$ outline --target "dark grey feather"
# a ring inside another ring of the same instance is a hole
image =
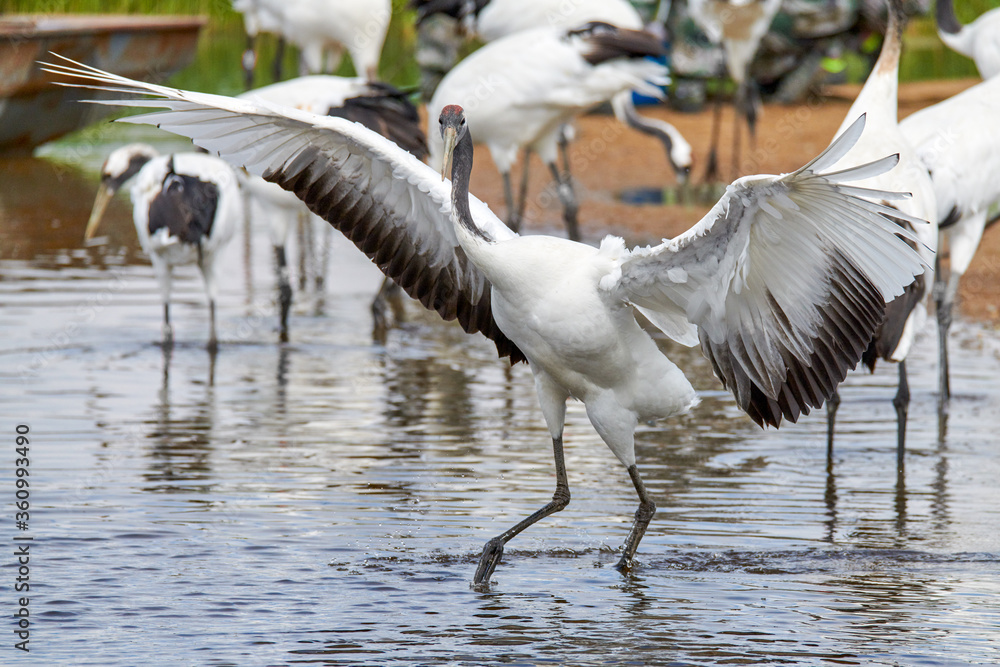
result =
[[[496,343],[499,355],[510,357],[512,363],[525,360],[523,353],[498,328],[492,316],[489,284],[475,302],[464,289],[461,275],[478,271],[459,246],[455,249],[458,265],[431,266],[425,257],[416,251],[406,233],[407,221],[398,219],[396,213],[374,198],[350,179],[341,175],[342,164],[336,158],[313,146],[305,146],[282,166],[265,171],[262,177],[296,194],[314,212],[343,233],[383,271],[412,297],[447,320],[457,320],[467,333],[481,332]]]

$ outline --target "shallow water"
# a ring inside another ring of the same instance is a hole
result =
[[[128,204],[116,200],[106,223],[107,243],[84,248],[80,240],[97,182],[92,171],[33,160],[0,165],[0,395],[7,452],[0,467],[6,541],[31,535],[30,655],[16,650],[9,630],[0,648],[3,664],[71,665],[504,664],[606,665],[815,664],[940,665],[1000,663],[1000,496],[995,431],[1000,422],[1000,335],[965,321],[954,328],[952,415],[946,437],[939,441],[935,404],[936,344],[929,330],[911,354],[911,418],[905,475],[895,471],[894,368],[852,374],[843,388],[835,455],[827,462],[822,412],[777,431],[760,432],[721,389],[700,353],[664,346],[701,391],[702,404],[689,416],[640,429],[636,439],[640,467],[659,507],[630,578],[612,569],[637,503],[626,473],[591,429],[579,404],[570,405],[566,437],[572,505],[511,541],[488,592],[469,586],[484,541],[546,503],[554,487],[550,448],[527,367],[506,368],[489,344],[410,306],[411,322],[381,346],[371,344],[368,303],[379,282],[378,270],[338,236],[323,298],[300,298],[293,313],[290,345],[277,345],[267,236],[254,230],[252,273],[246,274],[241,244],[230,247],[219,309],[221,349],[214,361],[204,349],[208,317],[199,280],[192,268],[177,280],[174,320],[177,345],[169,355],[158,346],[161,312],[156,283],[134,240]],[[30,426],[31,519],[27,532],[13,529],[13,441],[17,423]],[[15,612],[13,556],[0,557],[3,614]],[[100,162],[96,155],[74,156],[86,168]]]

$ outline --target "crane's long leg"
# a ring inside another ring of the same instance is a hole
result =
[[[735,180],[741,176],[740,156],[741,148],[741,137],[742,119],[740,113],[734,113],[733,118],[733,137],[732,160],[732,168],[731,177]]]
[[[632,567],[635,554],[639,544],[656,510],[656,505],[648,495],[638,470],[637,465],[633,464],[627,469],[640,500],[640,505],[636,511],[633,524],[624,544],[621,557],[616,566],[618,570],[623,572],[628,570]]]
[[[286,48],[286,41],[283,36],[279,36],[277,42],[275,54],[273,62],[273,77],[275,82],[278,82],[282,80],[283,70],[283,61]]]
[[[253,88],[254,78],[254,73],[257,57],[255,45],[256,37],[247,33],[247,45],[241,57],[241,63],[244,74],[244,78],[245,90],[249,90]]]
[[[209,306],[210,331],[207,346],[208,351],[214,354],[218,349],[218,343],[216,321],[216,294],[212,264],[213,259],[211,255],[206,255],[200,243],[198,246],[198,265],[202,274]]]
[[[502,177],[504,190],[505,202],[507,209],[507,224],[514,232],[520,232],[521,221],[518,215],[518,209],[515,202],[511,184],[510,171],[502,172]]]
[[[562,434],[553,438],[553,450],[554,454],[557,485],[552,500],[539,510],[498,536],[488,541],[483,550],[474,578],[474,584],[482,584],[488,581],[502,557],[504,546],[508,541],[533,524],[546,517],[565,508],[570,503],[570,493],[564,459]]]
[[[324,286],[326,273],[328,269],[331,252],[331,240],[333,232],[333,227],[325,222],[320,228],[319,234],[320,238],[319,241],[320,247],[316,257],[316,261],[317,265],[314,277],[314,288],[317,293],[322,293]],[[311,230],[310,232],[311,236],[315,232]],[[309,223],[313,222],[310,218]]]
[[[306,291],[308,284],[309,268],[312,263],[313,241],[309,221],[305,215],[299,215],[296,228],[298,245],[299,265],[298,287],[301,293]]]
[[[826,401],[827,419],[827,455],[828,461],[832,459],[836,416],[841,400],[839,395],[839,391],[835,389],[833,395]]]
[[[720,96],[717,94],[714,101],[713,120],[712,125],[710,149],[706,163],[706,167],[703,178],[703,183],[709,185],[716,183],[719,179],[718,170],[718,147],[720,132],[722,109],[722,102]]]
[[[939,353],[939,418],[947,413],[947,404],[950,398],[950,391],[947,344],[947,336],[952,320],[952,307],[954,295],[948,295],[950,276],[946,277],[942,270],[940,241],[939,248],[935,256],[935,283],[933,291],[935,302],[935,308],[938,325]]]
[[[213,353],[218,350],[218,342],[216,324],[216,303],[214,297],[210,297],[209,300],[210,326],[210,331],[209,340],[207,344],[207,348],[209,352]]]
[[[169,301],[164,301],[163,307],[164,319],[162,330],[163,340],[163,347],[171,347],[173,343],[172,327],[170,323],[169,306]]]
[[[557,143],[562,160],[563,166],[563,172],[568,176],[571,172],[570,161],[568,149],[570,138],[569,136],[573,129],[568,124],[564,124],[559,131]]]
[[[905,442],[908,408],[910,397],[905,360],[899,362],[899,384],[897,393],[893,400],[893,404],[897,413],[897,469],[902,470],[904,466],[905,456]]]
[[[525,146],[522,154],[523,158],[522,165],[521,179],[517,205],[517,218],[520,222],[524,219],[529,183],[530,163],[530,159],[532,151],[529,146]]]
[[[274,246],[276,274],[279,294],[280,321],[280,342],[288,342],[289,338],[288,331],[288,318],[293,295],[289,275],[285,245]]]
[[[172,267],[154,255],[152,261],[154,270],[157,275],[160,284],[163,307],[162,342],[164,347],[169,347],[173,345],[173,334],[170,319],[170,306],[172,275]]]
[[[555,163],[549,163],[549,168],[557,184],[557,191],[564,210],[564,219],[567,229],[567,237],[575,242],[580,240],[578,221],[578,206],[572,184],[572,178],[569,172],[562,174]]]

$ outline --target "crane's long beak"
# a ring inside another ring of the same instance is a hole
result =
[[[114,190],[106,185],[102,183],[99,188],[88,222],[85,233],[85,241],[89,240],[93,237],[106,209],[114,194]]]
[[[445,180],[451,173],[453,153],[456,142],[457,132],[455,128],[450,126],[445,128],[443,133],[444,147],[442,170],[442,180]]]

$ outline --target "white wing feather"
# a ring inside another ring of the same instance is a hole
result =
[[[436,275],[446,274],[452,298],[461,301],[456,305],[441,304],[444,295],[440,280],[433,284],[410,271],[410,285],[400,283],[411,294],[449,319],[457,317],[468,331],[479,330],[497,342],[503,355],[508,342],[492,321],[489,311],[489,282],[461,250],[450,218],[451,204],[451,183],[440,178],[439,173],[380,135],[359,124],[340,118],[323,116],[258,100],[254,101],[186,91],[128,79],[63,58],[68,64],[44,64],[45,71],[87,82],[83,84],[60,84],[125,94],[148,95],[156,99],[94,100],[98,103],[132,107],[169,109],[118,119],[124,122],[150,124],[192,139],[195,144],[256,175],[278,182],[292,166],[313,178],[313,192],[351,189],[349,197],[366,196],[379,211],[378,220],[367,219],[375,227],[367,239],[351,239],[386,271],[387,253],[378,254],[378,244],[395,233],[397,245],[402,237],[412,253],[396,258],[400,262],[419,255],[422,267],[434,269]],[[470,196],[470,209],[480,228],[498,241],[517,236],[479,200]],[[312,205],[323,205],[322,197]]]
[[[842,181],[875,175],[895,166],[895,156],[825,176],[811,169],[831,165],[859,138],[864,122],[863,116],[819,157],[797,172],[781,176],[752,176],[737,180],[709,213],[685,234],[654,247],[636,249],[622,259],[618,270],[600,285],[635,306],[665,333],[688,345],[699,339],[720,376],[755,419],[774,423],[784,417],[792,419],[823,401],[842,378],[840,366],[854,366],[869,341],[863,331],[880,320],[884,303],[893,299],[926,267],[920,256],[897,236],[916,243],[916,237],[885,216],[921,222],[861,197],[897,199],[907,195],[837,185]],[[832,385],[814,376],[818,363],[834,369]],[[746,407],[761,401],[766,405],[757,416]]]

